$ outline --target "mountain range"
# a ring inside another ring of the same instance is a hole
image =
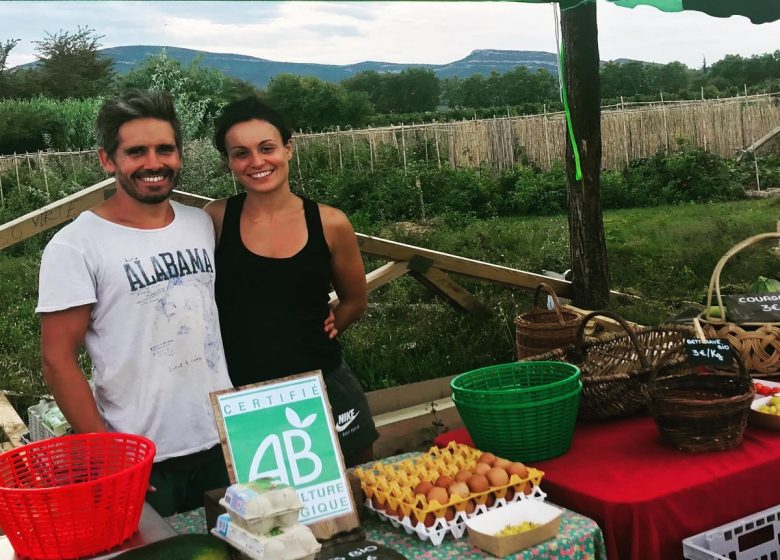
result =
[[[444,64],[411,64],[368,61],[345,65],[318,64],[274,61],[245,55],[209,52],[175,47],[155,46],[121,46],[99,50],[102,54],[114,60],[114,70],[122,75],[143,62],[149,56],[158,54],[164,49],[169,57],[187,64],[200,56],[200,66],[222,71],[226,75],[243,80],[263,89],[275,75],[286,73],[315,77],[327,82],[339,82],[360,72],[371,70],[379,72],[398,72],[414,67],[430,69],[440,78],[453,77],[466,78],[474,74],[488,75],[493,71],[501,73],[511,70],[518,66],[524,66],[533,71],[541,68],[557,75],[557,54],[541,51],[475,50],[463,59]]]

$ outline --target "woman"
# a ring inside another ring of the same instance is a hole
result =
[[[215,122],[214,144],[246,192],[210,203],[205,209],[213,219],[217,236],[216,261],[217,274],[216,297],[229,373],[234,385],[240,386],[318,369],[322,369],[346,465],[350,466],[373,459],[372,444],[378,436],[363,392],[357,379],[343,360],[336,336],[361,316],[367,306],[367,292],[364,267],[354,230],[344,212],[292,194],[289,183],[289,163],[292,157],[291,134],[280,115],[257,98],[251,97],[226,105]],[[339,302],[331,311],[328,304],[331,287],[337,292]]]

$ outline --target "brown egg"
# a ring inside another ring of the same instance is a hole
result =
[[[468,500],[465,504],[464,511],[468,514],[470,514],[474,512],[476,507],[474,500]]]
[[[450,521],[454,518],[455,514],[455,508],[451,506],[446,508],[444,516],[445,520]]]
[[[427,495],[428,493],[434,486],[431,482],[423,480],[416,485],[414,489],[414,495]]]
[[[509,477],[506,471],[498,467],[494,467],[488,472],[486,476],[491,487],[496,487],[505,486],[509,482]]]
[[[442,488],[447,488],[454,482],[453,479],[448,476],[444,475],[440,475],[437,479],[434,485]]]
[[[479,474],[484,475],[488,473],[491,468],[490,464],[484,463],[479,463],[473,468],[474,474]]]
[[[486,491],[489,489],[489,482],[486,476],[479,474],[475,474],[467,480],[467,484],[470,491],[474,493],[478,493]]]
[[[494,469],[495,468],[500,468],[504,470],[508,470],[507,469],[511,463],[509,460],[501,458],[497,458],[493,464]]]
[[[433,525],[436,519],[435,515],[431,512],[426,515],[423,521],[423,524],[427,527],[429,527]]]
[[[510,486],[507,490],[505,495],[504,497],[507,502],[511,502],[515,495],[515,488]]]
[[[506,470],[510,477],[514,474],[518,476],[519,478],[524,479],[528,476],[528,471],[524,464],[519,462],[512,462],[506,469]]]
[[[491,493],[486,496],[486,499],[485,504],[488,508],[492,507],[495,503],[495,496]]]
[[[400,512],[401,514],[401,512],[400,508],[394,508],[388,505],[385,511],[387,515],[388,515],[396,517],[401,517]]]
[[[449,495],[446,489],[441,487],[434,487],[428,492],[427,497],[429,503],[435,500],[442,505],[448,503],[449,499]]]
[[[467,498],[470,493],[469,488],[466,482],[461,481],[459,482],[454,482],[448,487],[448,491],[451,496],[457,496],[461,498]]]
[[[379,510],[384,511],[387,506],[387,502],[379,502],[377,497],[375,496],[372,500],[372,504],[375,510]]]
[[[493,453],[487,452],[481,455],[478,460],[478,463],[486,463],[492,466],[496,459],[496,457]]]
[[[457,482],[464,482],[469,478],[472,476],[473,472],[466,469],[463,469],[456,474],[454,480]]]

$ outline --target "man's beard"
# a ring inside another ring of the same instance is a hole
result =
[[[115,177],[118,184],[129,196],[139,202],[146,204],[158,204],[168,199],[172,191],[177,185],[180,175],[180,171],[175,171],[167,167],[151,172],[147,171],[138,171],[129,176],[117,172]],[[150,177],[152,176],[161,176],[168,178],[169,186],[165,191],[144,193],[140,191],[137,187],[136,181],[140,181],[144,177]]]

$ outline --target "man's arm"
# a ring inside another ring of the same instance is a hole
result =
[[[42,364],[44,377],[53,394],[58,405],[76,433],[103,432],[108,431],[98,411],[94,397],[84,374],[78,364],[78,355],[84,341],[90,319],[91,305],[83,305],[60,311],[41,313],[41,344]]]

